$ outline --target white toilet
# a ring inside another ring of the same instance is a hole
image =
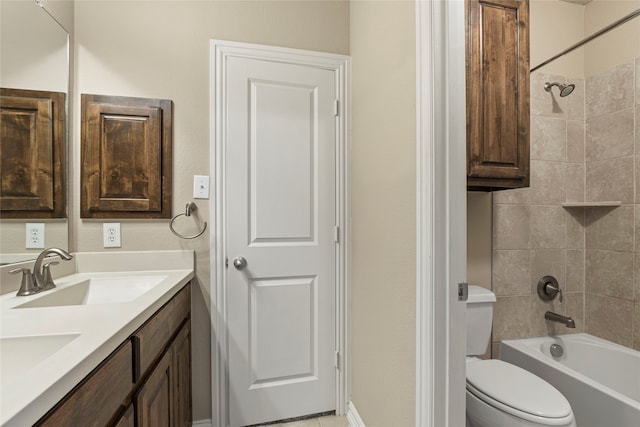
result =
[[[550,384],[533,374],[519,367],[500,360],[483,360],[473,357],[485,353],[490,337],[492,322],[492,309],[496,298],[492,292],[478,286],[469,286],[469,295],[467,303],[467,340],[466,383],[467,427],[529,427],[552,426],[576,427],[574,416],[570,405],[566,398]]]

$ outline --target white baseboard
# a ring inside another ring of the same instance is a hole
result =
[[[357,411],[353,402],[348,402],[347,407],[347,420],[350,427],[366,427],[362,419]]]
[[[206,420],[201,420],[195,421],[192,423],[192,427],[212,427],[213,425],[212,420],[210,419],[204,419]]]

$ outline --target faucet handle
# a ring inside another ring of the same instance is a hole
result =
[[[60,263],[56,261],[55,261],[44,264],[43,269],[43,274],[44,284],[40,290],[47,290],[51,289],[55,287],[51,273],[50,268],[51,265],[56,265]]]
[[[544,301],[548,301],[553,300],[555,296],[559,294],[559,299],[561,304],[563,301],[563,294],[558,282],[556,278],[552,276],[543,276],[539,281],[537,285],[537,292],[539,297]]]
[[[22,273],[22,279],[20,288],[16,295],[19,296],[25,296],[34,294],[39,292],[39,288],[33,284],[33,276],[29,268],[19,268],[9,271],[10,274],[17,274]]]

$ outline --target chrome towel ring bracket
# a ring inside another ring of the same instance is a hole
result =
[[[176,219],[181,216],[190,217],[192,212],[197,211],[197,205],[193,202],[188,202],[185,208],[185,212],[180,213],[174,216],[169,223],[169,227],[172,233],[178,237],[184,239],[194,239],[198,237],[204,233],[207,227],[207,223],[206,220],[203,224],[203,227],[201,231],[196,234],[192,236],[185,236],[179,233],[174,229],[173,225]]]

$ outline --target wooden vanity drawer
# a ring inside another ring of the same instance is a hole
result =
[[[99,366],[63,400],[48,414],[35,425],[42,426],[105,426],[110,422],[118,411],[132,389],[132,347],[131,342],[127,341]]]
[[[134,350],[134,381],[137,382],[152,365],[154,361],[159,357],[185,319],[189,316],[191,295],[190,290],[190,285],[187,285],[169,302],[163,307],[137,331],[133,335],[132,339]]]

